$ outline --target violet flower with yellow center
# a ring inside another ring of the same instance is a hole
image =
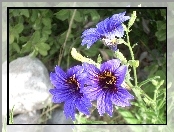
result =
[[[81,90],[91,101],[96,100],[97,100],[97,108],[100,115],[102,116],[105,112],[112,116],[113,108],[113,104],[116,104],[114,105],[124,107],[126,106],[130,106],[130,102],[129,101],[130,99],[134,99],[134,96],[129,93],[126,89],[121,86],[121,85],[123,82],[124,81],[127,70],[127,66],[125,65],[120,66],[120,60],[118,59],[114,59],[103,63],[102,65],[101,63],[100,69],[91,64],[85,63],[83,63],[83,68],[84,66],[86,73],[87,71],[86,87],[83,87]]]
[[[86,73],[84,73],[84,70],[82,66],[75,66],[67,70],[67,73],[66,73],[58,66],[56,66],[55,69],[55,73],[50,73],[50,78],[51,82],[54,86],[54,88],[49,90],[49,91],[53,96],[52,100],[54,104],[55,103],[59,103],[64,102],[64,113],[66,117],[66,118],[71,117],[73,121],[74,119],[75,121],[75,114],[76,108],[81,112],[87,115],[91,114],[90,113],[88,109],[88,107],[89,109],[92,105],[90,101],[80,90],[81,89],[84,87],[85,77],[86,79]]]

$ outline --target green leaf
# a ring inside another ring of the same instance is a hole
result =
[[[52,48],[49,52],[50,55],[52,55],[56,53],[58,51],[57,48]]]
[[[35,44],[39,42],[40,40],[40,32],[39,31],[35,31],[32,36],[32,43]]]
[[[45,26],[49,28],[51,28],[51,19],[49,18],[43,18],[42,21]]]
[[[23,36],[22,36],[18,39],[23,43],[24,43],[28,41],[29,39],[28,35],[27,37]]]
[[[74,20],[78,22],[81,22],[82,20],[82,19],[81,15],[79,11],[76,11],[76,13],[74,17]],[[74,11],[74,9],[71,14],[71,18],[72,16],[72,15]]]
[[[49,10],[50,9],[40,9],[41,15],[43,17],[44,17],[48,16]],[[50,16],[49,15],[49,17],[50,17]]]
[[[38,52],[42,55],[45,56],[49,53],[46,52],[50,49],[50,46],[48,44],[44,43],[38,43],[35,48],[37,48]]]
[[[42,34],[47,34],[47,35],[51,34],[51,29],[45,26],[44,26],[42,30]]]
[[[29,16],[29,10],[27,9],[21,9],[21,15],[23,15],[28,18]]]
[[[122,109],[123,108],[118,108],[119,113],[121,114],[126,121],[128,123],[132,124],[136,124],[140,123],[133,115],[130,111]]]
[[[40,42],[44,42],[48,40],[48,35],[46,34],[42,34],[42,38],[40,38]]]
[[[18,34],[22,32],[24,28],[23,23],[20,23],[16,25],[13,30],[18,33]]]
[[[14,9],[12,13],[14,17],[19,16],[20,16],[20,13],[18,9]]]
[[[14,43],[12,44],[13,48],[18,52],[16,53],[20,53],[20,48],[18,44],[17,43]]]
[[[166,34],[166,30],[160,30],[155,33],[155,34],[158,39],[158,41],[162,41],[166,40],[166,36],[167,38]]]
[[[156,116],[156,114],[155,114],[153,110],[153,112],[149,111],[147,111],[143,112],[143,113],[149,116]]]
[[[65,20],[69,18],[69,10],[67,9],[63,9],[59,11],[60,12],[55,13],[57,19],[64,21]]]
[[[166,22],[164,21],[159,21],[155,22],[157,23],[157,30],[160,30],[165,29],[166,31]]]
[[[97,22],[100,20],[100,16],[96,10],[91,10],[90,13],[92,20],[92,21]]]
[[[72,27],[70,27],[76,29],[78,25],[79,24],[73,23],[72,22]]]
[[[31,41],[28,41],[26,44],[22,45],[22,49],[21,49],[20,53],[27,53],[31,51],[32,44]]]
[[[40,18],[39,18],[37,19],[36,20],[34,24],[33,27],[34,30],[40,30],[42,26],[42,24]]]
[[[14,35],[12,34],[10,34],[9,39],[9,44],[12,44],[14,41]]]
[[[165,17],[166,15],[166,9],[160,9],[161,15]]]
[[[16,9],[9,9],[9,13],[14,13],[12,12]]]
[[[29,56],[34,57],[36,57],[38,54],[38,52],[35,48],[29,55]]]
[[[38,17],[38,10],[32,9],[31,19],[30,17],[31,22],[35,22]]]
[[[38,51],[42,56],[46,56],[48,54],[46,50],[41,50],[43,49],[39,48]]]
[[[50,50],[50,46],[46,43],[38,43],[37,46],[39,49],[45,50],[47,50],[45,51]]]

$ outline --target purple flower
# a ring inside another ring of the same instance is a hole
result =
[[[88,108],[92,106],[92,105],[89,99],[84,95],[80,91],[81,88],[83,88],[86,76],[86,73],[83,72],[84,70],[82,66],[75,66],[67,70],[67,73],[66,73],[58,66],[56,66],[55,69],[55,73],[50,73],[50,78],[51,82],[54,86],[54,89],[50,89],[49,91],[53,96],[52,100],[54,104],[55,103],[59,103],[64,102],[64,113],[66,117],[66,118],[71,117],[73,121],[74,119],[75,121],[75,112],[76,108],[81,112],[87,115],[91,114],[90,113],[88,109]]]
[[[85,88],[81,89],[91,101],[96,100],[97,100],[97,108],[100,115],[101,117],[105,112],[107,113],[111,116],[112,116],[113,108],[113,104],[116,104],[114,105],[124,107],[126,106],[130,106],[129,98],[130,99],[134,99],[134,97],[124,88],[121,85],[123,82],[124,81],[127,70],[127,66],[124,65],[120,66],[120,60],[118,59],[113,59],[101,64],[100,69],[96,68],[94,65],[86,63],[83,63],[83,67],[84,67],[87,73],[87,77],[86,81],[87,83]]]
[[[89,49],[91,45],[97,41],[97,40],[101,40],[103,41],[105,45],[109,46],[111,49],[115,51],[117,48],[117,41],[116,37],[120,38],[123,37],[124,33],[124,29],[122,25],[122,23],[131,18],[128,16],[124,16],[126,12],[122,12],[124,13],[115,14],[110,18],[106,18],[106,19],[100,22],[96,25],[96,28],[92,28],[85,30],[82,34],[81,38],[83,38],[83,39],[81,44],[83,45],[87,44],[87,48]]]

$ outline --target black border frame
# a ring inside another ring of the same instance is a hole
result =
[[[167,7],[7,7],[7,125],[102,125],[100,124],[9,124],[9,10],[12,9],[51,9],[49,8],[56,9],[115,9],[113,8],[120,9],[150,9],[158,8],[161,9],[166,9],[166,44],[167,42]],[[166,99],[166,124],[101,124],[104,125],[167,125],[167,97]],[[166,64],[166,98],[167,96],[167,62]],[[167,61],[167,47],[166,49],[166,63]]]

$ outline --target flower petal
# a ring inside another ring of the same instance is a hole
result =
[[[101,92],[97,99],[97,108],[100,115],[100,116],[104,116],[103,115],[105,112],[105,92],[101,91]]]
[[[117,77],[116,85],[119,86],[122,84],[125,78],[127,70],[127,66],[125,65],[120,66],[115,72],[115,76]]]
[[[121,95],[116,92],[118,91],[114,91],[112,94],[111,100],[113,103],[114,104],[118,106],[125,107],[126,106],[130,106],[130,104],[128,100],[124,98],[121,97],[123,96],[119,96]]]
[[[81,85],[82,82],[86,82],[87,74],[88,73],[84,72],[83,73],[76,75],[77,80]]]
[[[113,107],[111,99],[112,95],[109,90],[106,90],[105,93],[105,109],[107,113],[108,113],[110,117],[112,117]]]
[[[49,91],[53,96],[52,101],[55,103],[60,103],[65,101],[72,97],[73,94],[74,93],[68,90],[64,91],[66,90],[61,90],[57,89],[53,88],[55,89],[50,89]]]
[[[78,110],[86,115],[90,115],[90,113],[88,109],[89,106],[90,100],[86,98],[81,97],[83,98],[78,98],[76,101],[76,106]],[[90,105],[91,107],[92,105],[93,104]],[[86,104],[87,102],[87,106]]]
[[[58,66],[55,67],[55,72],[59,78],[63,79],[62,80],[66,78],[67,77],[65,72]]]
[[[89,49],[91,45],[97,41],[100,37],[100,32],[99,34],[96,28],[91,28],[86,30],[82,33],[81,39],[82,38],[83,38],[82,41],[81,45],[83,45],[87,44],[87,48]]]
[[[56,73],[50,73],[50,80],[52,84],[56,87],[59,86],[60,87],[67,86],[65,82],[66,82],[66,79],[62,76],[59,75],[61,74],[57,75]]]
[[[90,84],[88,80],[87,82],[89,83],[85,85],[88,85],[86,86],[81,89],[80,89],[82,93],[88,97],[91,101],[96,100],[102,89],[99,88],[97,84],[93,83],[92,81]]]
[[[93,43],[94,44],[98,39],[99,41],[99,37],[95,36],[90,36],[88,37],[87,37],[83,39],[81,44],[82,46],[86,44],[87,44],[87,48],[89,49]]]
[[[134,99],[134,96],[129,93],[125,88],[122,88],[121,86],[117,89],[117,93],[121,98],[128,99]]]
[[[126,11],[118,14],[114,14],[110,19],[110,25],[111,27],[116,26],[117,27],[118,26],[125,21],[130,19],[130,17],[128,16],[124,16],[126,13]]]
[[[70,76],[81,74],[84,70],[82,66],[77,65],[77,66],[72,67],[67,70],[67,73],[68,77],[72,77]]]
[[[100,71],[99,70],[95,65],[87,63],[83,63],[82,65],[84,68],[84,69],[87,73],[87,77],[90,78],[90,76],[94,77],[98,75]]]
[[[110,60],[106,62],[105,62],[102,64],[101,65],[100,70],[103,71],[108,70],[112,72],[115,72],[118,67],[120,66],[120,62],[122,62],[118,59],[114,59]]]
[[[98,34],[99,35],[96,28],[89,28],[91,29],[86,29],[82,34],[81,38],[92,35],[97,35]]]
[[[66,118],[71,117],[72,120],[75,120],[75,107],[76,109],[75,104],[75,98],[70,98],[72,99],[67,100],[64,105],[64,113],[66,117]]]
[[[105,33],[110,32],[108,30],[109,18],[106,18],[106,19],[100,22],[96,25],[97,29],[97,30],[101,35],[105,35]]]
[[[119,38],[123,37],[124,33],[124,29],[122,25],[121,25],[117,27],[111,32],[115,35],[114,36],[120,37]]]

